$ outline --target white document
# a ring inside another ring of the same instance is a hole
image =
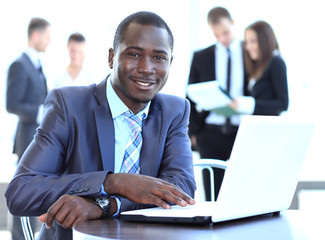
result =
[[[188,85],[187,95],[192,101],[196,103],[198,107],[204,110],[210,110],[215,109],[220,107],[224,107],[231,103],[232,99],[220,88],[218,81],[214,80],[215,81],[211,81],[205,82],[192,84]]]

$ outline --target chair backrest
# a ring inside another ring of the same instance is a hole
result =
[[[210,179],[210,188],[211,197],[212,201],[216,201],[215,195],[215,191],[214,174],[213,168],[226,169],[227,167],[227,162],[221,160],[215,159],[200,159],[198,160],[194,160],[193,163],[194,168],[199,168],[201,172],[202,171],[205,169],[209,171]],[[200,191],[204,192],[205,191],[204,188]],[[199,191],[201,190],[199,189],[198,189]],[[201,195],[206,195],[204,194],[203,194]]]
[[[25,240],[34,240],[34,236],[32,230],[30,222],[29,217],[25,216],[21,216],[23,217],[20,217],[22,228],[24,234]]]

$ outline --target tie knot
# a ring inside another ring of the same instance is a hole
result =
[[[129,111],[128,111],[124,113],[127,120],[128,120],[129,124],[132,129],[133,132],[141,132],[142,128],[142,120],[145,114],[144,113],[140,116],[135,115]]]

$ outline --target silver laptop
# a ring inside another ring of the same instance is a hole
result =
[[[194,205],[185,207],[174,206],[170,209],[154,208],[129,211],[121,213],[121,217],[125,220],[132,221],[207,224],[264,214],[271,213],[276,213],[289,208],[293,197],[298,180],[313,132],[314,127],[314,123],[310,121],[285,117],[265,116],[245,116],[242,119],[227,167],[222,185],[216,202],[198,202]]]

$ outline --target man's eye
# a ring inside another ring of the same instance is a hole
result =
[[[140,55],[136,53],[132,52],[127,54],[129,55],[129,56],[138,58],[139,56],[140,58]]]
[[[161,61],[166,60],[166,58],[162,56],[156,56],[155,55],[154,60]]]

